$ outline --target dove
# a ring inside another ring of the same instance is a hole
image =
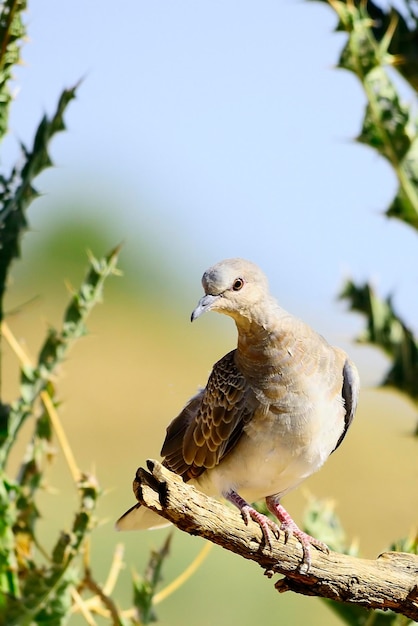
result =
[[[356,410],[360,385],[357,369],[344,351],[327,343],[325,339],[306,324],[283,309],[270,293],[267,278],[258,266],[244,259],[232,258],[221,261],[204,272],[202,280],[204,294],[191,315],[192,322],[210,310],[224,314],[234,319],[238,334],[237,347],[214,364],[206,386],[191,398],[179,415],[168,425],[161,453],[164,465],[209,496],[222,497],[237,507],[246,523],[251,519],[259,524],[267,547],[271,549],[273,538],[296,536],[302,547],[301,567],[309,570],[311,563],[311,546],[328,552],[327,546],[300,529],[281,503],[282,498],[320,468],[328,458],[341,444],[352,422]],[[166,520],[137,503],[122,516],[115,525],[120,531],[167,526]],[[252,504],[264,498],[268,509],[274,515],[274,520],[258,511]]]

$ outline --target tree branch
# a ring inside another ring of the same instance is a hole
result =
[[[134,490],[137,500],[143,505],[154,511],[187,533],[203,537],[247,559],[257,562],[269,578],[276,572],[285,576],[274,584],[279,593],[290,590],[306,595],[320,596],[342,602],[351,603],[371,609],[389,609],[418,621],[418,557],[410,554],[391,552],[383,553],[375,560],[365,560],[333,552],[327,555],[317,550],[312,549],[312,564],[308,575],[299,571],[302,555],[301,546],[297,540],[291,537],[285,545],[282,538],[273,541],[272,552],[264,546],[261,529],[257,523],[250,521],[247,526],[238,512],[201,493],[156,461],[147,460],[148,472],[143,468],[138,469],[134,483]]]

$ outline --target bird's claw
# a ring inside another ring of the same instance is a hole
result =
[[[311,566],[311,546],[312,546],[328,554],[329,550],[328,546],[324,543],[301,530],[284,508],[275,498],[267,498],[266,502],[269,509],[278,519],[281,522],[280,529],[284,536],[284,541],[286,544],[293,535],[298,540],[301,545],[303,554],[299,570],[303,573],[308,573]]]
[[[265,515],[259,512],[251,506],[247,505],[241,509],[241,514],[247,526],[250,519],[258,523],[261,529],[266,547],[272,552],[272,542],[271,535],[273,535],[275,539],[279,539],[280,533],[280,528],[275,522]]]
[[[261,529],[266,547],[272,552],[272,534],[277,540],[280,535],[280,528],[273,520],[258,511],[241,497],[241,496],[232,490],[224,494],[229,501],[239,508],[244,522],[247,526],[251,518],[254,522],[257,522]]]
[[[293,535],[298,540],[301,545],[303,554],[300,566],[300,571],[303,573],[308,573],[311,566],[311,545],[318,549],[328,554],[329,554],[329,549],[327,545],[321,541],[311,536],[300,529],[293,520],[290,521],[282,522],[280,528],[284,535],[284,541],[286,544]]]
[[[328,546],[321,541],[311,536],[300,529],[293,520],[284,522],[279,527],[273,520],[250,506],[241,511],[246,525],[252,519],[258,523],[262,531],[265,544],[268,549],[272,552],[272,534],[276,540],[282,533],[285,545],[294,536],[299,542],[302,549],[302,559],[299,568],[300,573],[308,574],[312,563],[311,554],[311,545],[328,554],[329,550]]]
[[[226,494],[227,499],[233,503],[239,508],[246,526],[251,519],[259,524],[261,529],[266,547],[272,552],[272,536],[276,539],[280,538],[282,532],[284,536],[284,543],[287,544],[288,540],[293,536],[298,540],[301,545],[303,554],[301,563],[299,568],[302,573],[308,573],[311,566],[311,545],[324,552],[329,554],[329,548],[321,541],[312,537],[300,529],[280,503],[273,497],[266,498],[266,502],[269,509],[277,518],[280,522],[280,527],[271,519],[258,511],[248,503],[235,492],[232,491]]]

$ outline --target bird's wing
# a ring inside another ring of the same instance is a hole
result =
[[[356,368],[352,362],[347,358],[344,363],[343,370],[343,377],[342,396],[344,400],[345,412],[344,429],[334,449],[334,452],[342,442],[352,422],[357,407],[360,384],[358,373]]]
[[[187,479],[198,476],[207,469],[212,468],[235,446],[240,437],[244,424],[251,419],[255,406],[253,393],[246,380],[236,366],[234,357],[236,350],[229,353],[215,364],[205,389],[191,399],[184,409],[168,426],[166,438],[161,451],[166,466]]]

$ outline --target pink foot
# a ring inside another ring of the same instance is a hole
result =
[[[266,546],[272,551],[272,542],[271,538],[272,534],[278,540],[280,533],[280,528],[275,522],[265,515],[259,512],[234,491],[232,491],[224,496],[239,509],[243,518],[244,522],[248,525],[249,520],[251,519],[257,522],[261,528]]]
[[[329,549],[327,545],[321,541],[312,537],[300,529],[282,505],[273,497],[266,497],[266,503],[268,508],[279,520],[281,522],[280,529],[285,535],[285,544],[292,535],[298,539],[302,547],[303,554],[301,566],[305,569],[306,573],[309,571],[311,564],[311,545],[329,554]]]

